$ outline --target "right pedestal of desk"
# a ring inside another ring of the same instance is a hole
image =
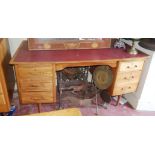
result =
[[[135,92],[137,89],[140,79],[144,63],[144,59],[131,59],[133,60],[123,61],[118,62],[118,66],[116,71],[115,72],[115,78],[112,87],[111,95],[113,96],[117,96],[129,93]]]

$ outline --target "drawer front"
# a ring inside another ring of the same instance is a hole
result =
[[[52,72],[53,74],[52,67],[53,66],[33,66],[27,65],[23,66],[24,65],[18,67],[18,71],[19,77],[24,79],[28,78],[39,77],[39,78],[42,77],[52,77]]]
[[[0,94],[0,104],[5,104],[4,96]]]
[[[143,60],[138,60],[140,61],[134,61],[124,62],[120,62],[119,65],[119,70],[120,72],[124,72],[133,71],[142,70],[144,62]]]
[[[52,103],[53,101],[53,97],[52,92],[22,92],[21,94],[21,98],[22,104],[35,103]]]
[[[20,85],[22,92],[37,91],[41,91],[39,92],[44,91],[52,91],[53,90],[52,87],[53,89],[53,84],[51,82],[47,82],[43,81],[45,82],[41,81],[33,81],[33,80],[29,82],[27,81],[28,82],[24,82],[22,79],[20,82]]]
[[[120,95],[128,93],[135,92],[137,88],[138,84],[139,83],[131,83],[127,84],[123,85],[124,84],[120,85],[122,84],[116,86],[113,92],[114,97],[116,95]]]
[[[118,84],[131,82],[134,83],[138,83],[141,75],[141,71],[136,71],[134,72],[119,72],[117,76],[116,82],[116,86]]]

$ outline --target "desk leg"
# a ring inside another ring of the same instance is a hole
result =
[[[118,106],[122,95],[118,95],[118,98],[115,106]]]
[[[99,113],[98,104],[98,98],[97,87],[96,89],[96,102],[95,100],[96,104],[96,115],[100,114]]]
[[[59,105],[58,110],[62,109],[61,98],[61,92],[59,95]]]
[[[63,104],[61,100],[62,94],[62,89],[60,89],[60,90],[59,94],[60,92],[59,97],[59,109],[64,109],[64,108]]]
[[[38,108],[38,112],[41,113],[41,104],[37,104]]]
[[[63,105],[61,101],[62,93],[63,93],[62,88],[63,81],[62,76],[62,71],[60,71],[58,76],[59,78],[58,77],[59,82],[58,86],[59,96],[59,107],[57,108],[62,109],[63,109]]]

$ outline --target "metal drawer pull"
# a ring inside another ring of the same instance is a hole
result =
[[[128,70],[130,67],[131,66],[127,66]]]
[[[133,79],[134,79],[134,76],[130,77]]]
[[[124,90],[122,87],[121,90]]]
[[[131,86],[129,86],[128,89],[131,89]]]
[[[133,67],[137,68],[139,66],[136,65]]]
[[[127,80],[127,77],[124,77],[125,80]]]

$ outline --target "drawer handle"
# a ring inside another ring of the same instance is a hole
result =
[[[32,72],[27,73],[30,75],[36,76],[36,72],[32,73]]]
[[[31,87],[38,87],[38,85],[31,85]]]
[[[134,79],[134,76],[130,77],[133,79]]]
[[[131,89],[131,86],[129,86],[128,89]]]
[[[124,77],[125,80],[127,80],[127,77]]]
[[[33,100],[38,100],[45,99],[43,97],[39,98],[35,97],[30,98]]]
[[[130,67],[131,66],[127,66],[128,70]]]
[[[121,90],[124,90],[124,88],[121,88]]]
[[[47,73],[43,72],[32,72],[34,73],[30,72],[28,73],[31,75],[39,75],[37,74],[41,75],[44,74],[48,74],[48,71]]]
[[[38,98],[30,98],[33,100],[41,100]]]
[[[137,68],[139,66],[136,65],[133,67]]]

